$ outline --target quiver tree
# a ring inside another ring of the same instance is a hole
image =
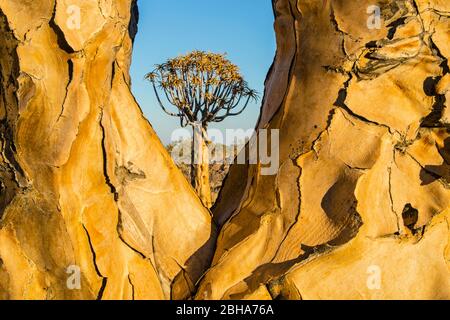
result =
[[[208,124],[212,122],[222,122],[226,117],[240,115],[246,108],[251,100],[257,100],[257,92],[249,88],[247,83],[241,75],[237,66],[233,64],[222,54],[207,53],[202,51],[195,51],[186,55],[173,58],[162,64],[156,65],[155,70],[147,74],[146,78],[151,81],[158,102],[163,111],[168,114],[179,118],[181,127],[191,126],[193,130],[191,165],[191,182],[205,206],[209,208],[212,204],[209,180],[209,140],[207,134]],[[165,100],[175,107],[171,110],[164,105]]]

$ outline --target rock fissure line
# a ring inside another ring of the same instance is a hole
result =
[[[94,248],[92,242],[91,237],[88,230],[86,226],[82,222],[82,226],[86,234],[93,259],[93,264],[96,272],[98,276],[102,278],[102,283],[100,288],[97,294],[97,300],[101,300],[103,296],[107,283],[108,279],[107,277],[103,276],[97,264],[97,256]]]

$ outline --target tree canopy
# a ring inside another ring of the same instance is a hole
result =
[[[251,89],[240,73],[239,68],[228,60],[225,54],[219,54],[200,51],[193,52],[168,60],[164,63],[156,65],[155,69],[146,75],[146,79],[151,81],[158,101],[163,111],[172,116],[180,117],[181,126],[192,125],[199,122],[204,126],[210,122],[222,122],[226,117],[238,115],[243,112],[252,99],[256,100],[258,96],[256,91]],[[164,93],[163,97],[172,105],[177,108],[171,112],[165,105],[159,94],[158,89]]]

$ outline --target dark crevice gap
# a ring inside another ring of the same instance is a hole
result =
[[[370,41],[365,44],[365,48],[369,49],[373,49],[378,48],[380,47],[377,40],[373,40],[371,41]]]
[[[103,296],[103,294],[107,284],[107,277],[104,277],[100,271],[99,267],[98,267],[96,259],[97,259],[96,253],[94,249],[90,235],[85,225],[83,223],[82,226],[85,231],[86,235],[88,239],[88,243],[90,248],[91,253],[93,256],[93,261],[94,267],[98,276],[102,278],[102,284],[100,289],[97,295],[97,300],[101,300]]]
[[[117,62],[115,59],[112,63],[112,67],[111,78],[110,87],[113,88],[113,85],[116,72],[116,66]]]
[[[343,109],[352,116],[364,122],[388,128],[390,131],[390,128],[385,125],[376,122],[368,119],[360,115],[355,113],[347,106],[345,102],[347,97],[347,92],[350,82],[353,78],[353,74],[349,73],[349,77],[344,83],[343,88],[339,89],[338,96],[336,100],[333,105],[335,106]]]
[[[63,30],[56,24],[55,20],[56,16],[56,11],[57,3],[55,0],[55,3],[52,16],[49,22],[49,24],[50,28],[54,31],[57,37],[57,42],[60,48],[69,54],[71,54],[75,53],[75,51],[70,45],[65,37]]]
[[[335,31],[339,33],[342,37],[341,46],[342,53],[348,58],[349,58],[345,46],[345,36],[347,36],[351,37],[349,34],[340,29],[339,25],[337,21],[335,12],[333,7],[331,4],[330,13],[330,20],[335,29]]]
[[[68,68],[68,81],[65,90],[65,95],[62,103],[61,110],[56,122],[60,121],[59,120],[63,115],[65,109],[65,105],[68,95],[69,91],[69,87],[73,80],[73,73],[74,67],[73,62],[70,58],[67,60]]]
[[[131,280],[130,274],[128,274],[128,281],[131,287],[132,291],[132,300],[135,300],[135,287]]]
[[[299,169],[299,174],[297,178],[296,179],[297,183],[298,203],[296,215],[293,222],[289,227],[286,232],[277,249],[274,255],[271,260],[271,263],[277,256],[279,251],[282,247],[286,239],[287,239],[295,225],[297,225],[299,221],[301,212],[301,190],[300,181],[302,173],[302,168],[297,164],[295,160],[290,160],[292,161],[294,166]],[[278,188],[276,190],[277,200],[280,196],[279,192],[280,192]],[[279,205],[280,212],[282,210],[281,206],[281,202]]]
[[[130,12],[130,20],[128,28],[129,37],[131,38],[132,42],[133,44],[138,30],[139,15],[138,4],[138,0],[132,0]]]
[[[391,40],[393,39],[398,27],[405,24],[405,22],[408,17],[402,17],[394,21],[388,25],[386,26],[390,28],[388,32],[387,37],[390,41]]]
[[[106,146],[106,132],[104,127],[102,123],[103,119],[103,108],[101,111],[99,124],[101,129],[102,135],[101,144],[102,148],[103,162],[103,170],[106,184],[108,185],[111,191],[111,192],[114,196],[114,200],[117,202],[119,198],[119,195],[109,176],[108,171],[107,155]]]
[[[440,65],[441,69],[442,67],[443,75],[450,73],[450,68],[448,65],[448,60],[442,53],[439,48],[435,43],[432,38],[433,37],[430,37],[430,41],[431,47],[436,53],[436,54],[442,61]]]
[[[432,107],[432,112],[423,119],[421,123],[421,127],[425,127],[429,128],[436,127],[441,127],[445,126],[440,121],[443,115],[444,110],[446,107],[446,98],[445,94],[438,94],[436,91],[436,86],[443,76],[450,73],[450,69],[448,65],[448,60],[441,52],[430,36],[430,43],[431,47],[435,54],[441,61],[440,66],[442,70],[442,75],[435,77],[428,77],[424,82],[423,89],[426,95],[434,98],[434,103]]]
[[[411,231],[413,235],[415,235],[417,231],[415,228],[415,226],[418,220],[418,210],[413,207],[409,202],[408,204],[406,204],[402,212],[402,217],[405,228],[406,227]]]
[[[388,172],[388,187],[389,199],[392,213],[394,214],[396,218],[397,230],[395,233],[395,235],[399,235],[400,233],[400,227],[399,216],[395,210],[394,206],[394,202],[392,192],[392,184],[391,186],[392,178],[392,168],[390,167],[389,166],[387,170]]]
[[[2,43],[0,46],[0,90],[1,100],[0,104],[4,113],[3,118],[0,122],[0,153],[3,159],[0,169],[0,225],[2,224],[5,210],[18,194],[25,194],[29,185],[26,175],[19,162],[15,141],[15,134],[19,112],[18,79],[20,74],[19,63],[19,57],[17,51],[19,40],[15,37],[14,32],[5,14],[0,7],[0,34],[2,38]]]
[[[316,144],[321,138],[323,133],[328,131],[328,130],[330,127],[334,116],[336,112],[336,108],[332,108],[334,109],[330,109],[327,119],[326,125],[323,131],[322,130],[312,142],[311,145],[311,150],[315,152],[316,152]],[[293,158],[292,160],[294,160]]]
[[[107,278],[103,278],[101,287],[99,291],[97,296],[97,300],[102,300],[102,299],[104,292],[105,289],[107,284]]]

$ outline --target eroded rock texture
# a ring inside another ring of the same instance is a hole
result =
[[[159,141],[149,123],[145,120],[130,91],[129,69],[133,37],[136,33],[137,13],[135,0],[0,0],[0,139],[1,143],[0,166],[1,195],[0,202],[0,299],[157,299],[180,298],[190,296],[196,282],[210,262],[215,231],[209,213],[202,205]],[[81,268],[81,288],[74,290],[65,283],[75,268]]]
[[[0,299],[178,299],[192,297],[199,299],[257,299],[450,298],[450,208],[450,119],[449,106],[450,6],[448,0],[356,1],[273,0],[278,50],[266,82],[266,91],[258,128],[280,129],[280,166],[276,175],[261,175],[261,166],[233,165],[214,210],[214,222],[165,150],[130,93],[129,65],[137,18],[136,3],[131,0],[0,0],[0,187]],[[369,29],[367,7],[377,5],[381,10],[381,28]],[[81,289],[74,289],[66,284],[74,266],[81,270]],[[73,17],[79,7],[79,29]],[[216,225],[222,228],[216,242]]]
[[[196,299],[272,299],[323,299],[420,298],[431,299],[450,298],[450,226],[450,127],[449,110],[450,4],[447,0],[353,1],[274,0],[275,24],[278,48],[275,60],[266,82],[266,92],[258,128],[280,129],[280,167],[276,176],[263,176],[259,166],[233,166],[214,210],[215,221],[222,227],[211,268],[201,280]],[[367,7],[377,5],[381,10],[381,28],[369,29]],[[374,273],[378,273],[379,285],[371,283]]]

